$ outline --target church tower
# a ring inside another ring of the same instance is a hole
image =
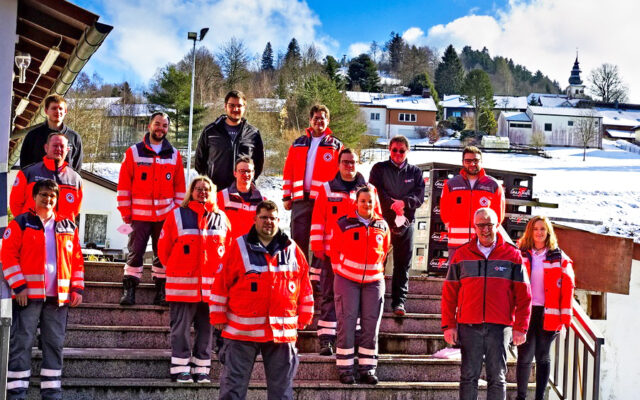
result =
[[[567,94],[569,98],[581,98],[585,96],[584,93],[585,86],[580,76],[581,71],[579,65],[578,59],[578,55],[576,53],[576,58],[573,66],[569,80],[569,86],[566,90],[566,94]]]

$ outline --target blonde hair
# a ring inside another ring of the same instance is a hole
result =
[[[541,221],[543,222],[547,231],[547,237],[545,241],[545,246],[550,250],[554,250],[558,248],[557,238],[554,232],[553,227],[548,217],[544,216],[536,216],[529,220],[524,233],[519,242],[519,248],[522,250],[530,250],[534,248],[533,230],[536,222]]]
[[[210,178],[206,176],[201,175],[194,178],[191,182],[188,189],[185,197],[180,206],[184,208],[188,207],[189,202],[193,201],[192,193],[195,187],[198,182],[204,182],[209,185],[211,190],[210,194],[209,203],[215,204],[213,209],[216,213],[219,210],[216,201],[216,193],[217,189],[216,185],[212,182]]]

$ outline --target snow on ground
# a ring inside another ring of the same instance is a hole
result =
[[[582,150],[575,148],[563,148],[551,147],[545,149],[550,159],[530,155],[486,153],[484,157],[484,167],[537,174],[533,182],[533,196],[543,202],[556,203],[560,206],[556,209],[546,208],[534,208],[533,212],[550,216],[600,221],[603,225],[573,224],[571,225],[594,232],[633,237],[636,242],[640,242],[640,155],[619,149],[615,146],[615,142],[604,141],[603,149],[588,149],[586,161],[582,161]],[[416,164],[431,162],[439,162],[459,164],[461,160],[461,154],[457,152],[437,151],[414,151],[409,154],[410,162]],[[271,176],[261,176],[258,181],[258,187],[266,197],[275,201],[281,207],[281,177]],[[387,150],[375,149],[362,154],[364,163],[358,168],[367,178],[372,165],[376,162],[387,158]],[[98,163],[93,165],[95,173],[111,180],[117,181],[120,164]],[[281,226],[288,231],[289,219],[289,212],[281,212]],[[88,165],[84,167],[90,170],[92,166]]]

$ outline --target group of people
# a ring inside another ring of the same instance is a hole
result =
[[[359,155],[336,138],[330,129],[330,110],[319,104],[310,109],[309,127],[290,147],[283,171],[283,205],[291,214],[291,237],[278,228],[280,209],[261,194],[254,182],[263,169],[264,149],[260,132],[245,120],[246,98],[242,92],[230,91],[224,99],[225,113],[204,129],[197,144],[195,166],[199,175],[186,185],[181,153],[168,142],[169,116],[161,112],[152,114],[144,139],[127,149],[120,171],[117,192],[118,208],[124,222],[130,225],[127,260],[124,266],[122,306],[134,306],[143,271],[143,258],[150,237],[153,251],[152,275],[156,291],[153,303],[170,308],[171,378],[178,382],[209,382],[212,346],[222,364],[220,399],[244,399],[257,354],[263,355],[269,399],[293,399],[293,380],[298,366],[297,331],[312,323],[315,291],[319,305],[318,334],[319,354],[335,357],[341,383],[377,384],[378,335],[384,302],[386,257],[391,250],[393,257],[391,304],[394,316],[405,316],[413,242],[415,212],[424,202],[425,185],[421,169],[408,163],[409,141],[400,135],[389,140],[389,159],[373,165],[368,182],[357,169]],[[490,398],[504,398],[507,344],[512,340],[519,348],[518,372],[519,398],[524,398],[533,356],[537,363],[538,384],[543,390],[548,374],[548,351],[557,331],[570,320],[573,283],[571,260],[559,250],[549,221],[542,216],[532,219],[518,249],[497,229],[504,215],[505,203],[501,185],[483,172],[481,151],[472,147],[464,149],[462,173],[446,182],[441,201],[441,215],[449,230],[449,271],[443,288],[442,317],[445,341],[462,346],[461,398],[475,398],[482,361],[486,361]],[[28,133],[21,151],[21,167],[10,195],[10,208],[15,218],[3,234],[2,261],[4,275],[15,297],[8,377],[9,399],[25,399],[31,373],[31,346],[38,325],[43,346],[41,393],[44,399],[61,399],[62,352],[68,309],[82,303],[84,272],[76,222],[82,199],[82,181],[78,173],[82,160],[81,137],[63,123],[67,104],[61,96],[49,96],[45,101],[46,122]],[[190,330],[196,330],[193,344]]]

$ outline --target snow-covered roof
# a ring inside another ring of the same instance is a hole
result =
[[[70,97],[67,99],[69,108],[79,107],[83,109],[106,109],[112,105],[117,103],[123,98],[119,97],[97,97],[93,98],[75,97]]]
[[[137,117],[149,117],[154,111],[152,110],[157,110],[161,108],[161,106],[144,103],[142,104],[111,104],[108,108],[107,114],[112,117],[130,116]]]
[[[603,118],[603,125],[612,125],[634,127],[640,125],[640,110],[625,110],[621,109],[599,108],[595,108]]]
[[[516,122],[531,122],[531,120],[528,115],[524,112],[502,112],[503,117],[504,116],[507,121]]]
[[[397,94],[374,93],[366,92],[360,92],[346,91],[347,96],[351,101],[360,105],[382,106],[388,109],[397,109],[421,111],[437,111],[437,108],[433,99],[434,98],[424,98],[421,96],[416,95],[412,96],[405,96]]]
[[[530,93],[527,97],[527,102],[529,103],[533,100],[537,101],[540,97],[551,98],[557,98],[566,99],[569,97],[565,94],[559,94],[539,93]]]
[[[286,101],[285,99],[271,98],[254,98],[253,101],[256,105],[259,111],[264,112],[279,112],[285,107]]]
[[[494,95],[495,109],[508,109],[525,110],[528,104],[526,96],[502,96]],[[441,105],[445,108],[471,108],[473,107],[463,100],[461,95],[445,95],[443,100],[441,101]]]
[[[606,131],[609,135],[610,136],[615,139],[635,139],[635,131],[616,130],[614,129],[606,129]]]
[[[594,117],[600,117],[600,114],[595,110],[582,108],[562,107],[552,107],[532,106],[527,107],[533,114],[544,115],[568,116],[579,117],[590,117],[592,112]]]

